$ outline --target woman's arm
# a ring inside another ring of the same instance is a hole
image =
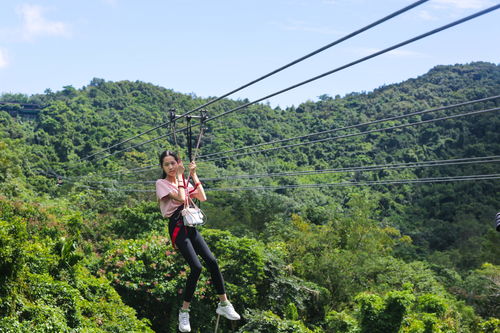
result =
[[[184,184],[183,175],[184,170],[185,170],[183,165],[182,162],[178,166],[176,175],[177,179],[178,189],[178,194],[170,193],[167,196],[167,198],[175,200],[179,202],[185,202],[186,198],[186,191],[187,191]]]
[[[196,172],[196,164],[195,162],[191,162],[189,166],[190,168],[190,173],[196,188],[197,192],[193,195],[193,197],[201,201],[206,201],[207,199],[206,195],[203,188],[202,184],[199,179]]]
[[[192,177],[195,184],[196,192],[197,193],[194,193],[193,197],[201,201],[206,201],[207,199],[206,195],[204,191],[202,183],[199,180],[197,175],[195,173]]]
[[[186,194],[185,186],[183,185],[182,184],[182,180],[180,180],[178,188],[178,194],[170,193],[166,196],[169,200],[170,199],[180,202],[185,202]]]

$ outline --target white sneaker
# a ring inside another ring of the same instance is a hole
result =
[[[179,330],[182,332],[191,332],[191,329],[189,319],[189,312],[183,312],[179,311]]]
[[[217,307],[216,312],[217,314],[221,315],[230,320],[240,320],[240,316],[234,309],[233,305],[228,301],[226,306],[222,306],[220,302]]]

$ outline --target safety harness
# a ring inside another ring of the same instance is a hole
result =
[[[187,182],[184,175],[182,175],[183,183],[185,190],[187,190],[184,203],[176,210],[172,216],[176,218],[175,226],[171,236],[172,245],[175,250],[177,245],[175,245],[177,237],[183,226],[187,237],[188,233],[188,227],[184,225],[183,218],[181,212],[184,207],[189,207],[189,201],[192,200],[190,197],[193,192],[198,188],[199,184],[200,183],[196,183],[190,191],[188,187],[191,175],[189,172]],[[192,147],[191,141],[192,133],[191,129],[190,116],[187,117],[187,121],[188,125],[187,127],[188,141],[188,153],[190,161],[194,162],[196,158],[199,148],[204,129],[203,124],[207,117],[206,113],[202,113],[200,130],[194,154],[192,157],[191,147]],[[174,136],[175,134],[175,127],[173,127]]]

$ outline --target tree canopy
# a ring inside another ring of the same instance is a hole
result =
[[[452,117],[474,111],[498,108],[500,99],[405,116],[398,116],[500,95],[500,66],[491,63],[477,62],[463,65],[438,66],[417,78],[365,92],[332,97],[326,92],[317,100],[284,109],[255,104],[207,123],[197,164],[209,198],[202,206],[209,222],[201,231],[219,261],[230,297],[243,318],[239,323],[221,322],[221,332],[498,332],[500,328],[500,261],[499,234],[493,227],[493,219],[500,206],[500,183],[498,179],[421,183],[385,184],[389,181],[496,174],[500,152],[499,111]],[[176,332],[176,317],[188,268],[171,244],[153,192],[155,180],[160,177],[157,158],[162,149],[176,150],[187,160],[186,135],[180,131],[174,140],[169,111],[183,114],[211,100],[140,82],[112,82],[94,77],[88,85],[78,89],[71,86],[37,95],[1,94],[0,117],[0,332],[117,332]],[[215,323],[215,294],[208,275],[203,271],[192,305],[193,331],[211,331]],[[210,118],[238,107],[249,101],[224,99],[205,108]],[[11,111],[15,102],[41,106],[37,115]],[[456,160],[418,167],[412,164]],[[177,130],[186,126],[182,118],[174,125]],[[271,143],[281,139],[285,149]],[[491,156],[491,162],[472,159]]]

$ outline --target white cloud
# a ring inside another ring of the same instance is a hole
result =
[[[433,6],[436,8],[447,8],[451,7],[461,9],[481,9],[489,6],[493,4],[491,0],[435,0]]]
[[[8,66],[8,60],[6,51],[2,49],[0,49],[0,69]]]
[[[424,20],[429,21],[435,20],[438,18],[427,11],[426,10],[422,10],[417,13],[418,17]]]
[[[23,25],[22,29],[24,38],[29,40],[39,36],[69,36],[70,34],[68,25],[66,23],[58,21],[50,21],[43,16],[45,10],[43,7],[36,5],[25,4],[18,7],[18,11],[23,20]]]
[[[464,12],[474,10],[480,10],[493,5],[492,0],[434,0],[430,2],[428,10],[421,10],[416,12],[416,16],[421,19],[427,21],[435,20],[448,19],[452,18],[455,19],[462,16]]]
[[[493,5],[492,0],[432,0],[427,10],[420,10],[415,12],[416,16],[420,19],[427,21],[439,20],[452,18],[455,19],[462,16],[464,12],[474,10],[480,10]]]
[[[328,27],[320,27],[308,25],[306,22],[302,21],[290,21],[286,23],[277,23],[277,24],[282,30],[293,31],[297,31],[317,33],[323,34],[334,35],[338,35],[342,34],[340,31],[332,29]]]

